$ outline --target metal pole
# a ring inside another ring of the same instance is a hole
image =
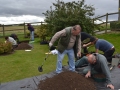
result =
[[[108,12],[106,15],[106,26],[105,33],[107,33],[107,29],[108,19]]]

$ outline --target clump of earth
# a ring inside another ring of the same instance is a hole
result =
[[[17,50],[24,50],[33,48],[29,45],[29,41],[21,41],[19,45],[18,43],[18,47],[14,49]]]
[[[85,78],[84,75],[76,73],[77,72],[66,71],[64,72],[63,72],[52,77],[53,78],[48,78],[44,80],[40,81],[39,86],[38,84],[38,89],[41,90],[96,90],[96,85],[95,87],[94,82],[93,80],[89,78]]]

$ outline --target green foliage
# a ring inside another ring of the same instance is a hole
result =
[[[40,24],[42,25],[38,26],[37,30],[39,37],[43,40],[41,41],[46,41],[46,36],[49,34],[47,30],[47,25],[45,24]]]
[[[0,54],[4,53],[4,49],[3,46],[4,48],[3,43],[0,42]]]
[[[90,33],[91,33],[94,28],[94,23],[93,25],[91,18],[89,17],[94,15],[94,11],[95,9],[91,6],[86,5],[84,4],[84,0],[80,1],[76,1],[78,2],[73,1],[71,2],[65,3],[62,1],[55,3],[53,3],[53,5],[55,8],[53,11],[51,6],[49,11],[48,9],[45,14],[44,12],[43,14],[44,14],[46,18],[45,19],[46,24],[47,22],[48,29],[51,34],[52,35],[58,31],[59,31],[66,27],[71,26],[78,24],[80,24],[82,28],[82,32],[83,31]]]
[[[30,31],[27,30],[26,32],[26,36],[24,37],[29,38],[30,36]],[[38,37],[38,33],[36,28],[34,31],[34,37]]]
[[[120,28],[120,21],[112,21],[114,22],[110,22],[110,26],[111,30],[119,30]]]
[[[95,29],[98,29],[100,31],[107,30],[105,29],[110,30],[110,24],[107,24],[107,28],[106,29],[106,24],[100,24],[102,25],[97,25],[98,28]]]
[[[12,48],[12,44],[9,42],[6,43],[0,42],[0,54],[7,53],[11,52]]]

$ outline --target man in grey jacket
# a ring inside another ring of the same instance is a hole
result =
[[[111,80],[111,76],[110,71],[107,64],[107,58],[106,60],[105,56],[102,55],[97,53],[93,53],[95,54],[89,54],[86,56],[85,56],[82,58],[76,61],[75,66],[78,67],[82,66],[83,64],[87,64],[88,62],[88,66],[83,70],[83,75],[84,73],[86,78],[91,77],[91,74],[99,73],[103,73],[106,77],[106,79],[107,87],[111,88],[113,90],[114,89],[114,85],[113,87]]]
[[[52,47],[52,46],[57,39],[59,39],[58,45],[57,50],[58,48],[57,63],[56,73],[61,73],[62,71],[62,61],[64,57],[65,53],[66,54],[68,55],[69,63],[69,70],[74,71],[75,71],[75,66],[74,53],[76,58],[78,55],[80,58],[81,54],[81,40],[80,35],[81,29],[80,25],[76,25],[72,27],[68,27],[58,32],[54,35],[49,43],[49,46]]]

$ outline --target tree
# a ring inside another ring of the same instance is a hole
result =
[[[68,26],[72,26],[78,24],[80,24],[82,28],[82,32],[83,31],[90,33],[93,31],[94,27],[93,21],[92,21],[90,17],[94,15],[94,10],[95,10],[92,6],[88,5],[90,6],[84,4],[85,1],[84,0],[80,1],[75,2],[75,1],[65,3],[62,1],[55,3],[53,3],[54,8],[55,7],[54,11],[51,6],[49,11],[48,9],[45,13],[42,14],[44,14],[46,18],[45,17],[45,22],[46,22],[48,27],[48,31],[51,32],[51,36],[52,35],[58,31],[59,31]]]

